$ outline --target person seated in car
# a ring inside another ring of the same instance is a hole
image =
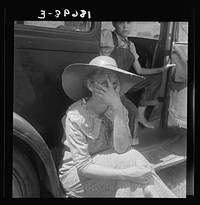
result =
[[[132,65],[136,74],[142,75],[146,78],[143,81],[135,85],[129,92],[134,92],[139,90],[143,88],[144,90],[142,93],[138,108],[138,122],[142,123],[145,127],[150,128],[154,128],[153,124],[147,121],[144,115],[147,105],[155,106],[158,102],[157,98],[159,94],[159,90],[162,82],[162,78],[161,73],[173,65],[171,64],[166,64],[161,67],[148,69],[142,67],[139,61],[139,56],[137,53],[134,43],[128,40],[128,36],[131,32],[133,26],[133,22],[129,21],[122,21],[114,22],[113,20],[112,24],[116,30],[112,31],[107,29],[103,29],[101,33],[101,50],[99,54],[109,56],[115,59],[119,68],[129,71]],[[125,106],[129,112],[130,128],[132,134],[135,123],[134,121],[137,110],[134,104],[125,96],[123,96],[122,101]]]

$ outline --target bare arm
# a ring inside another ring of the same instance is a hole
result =
[[[65,130],[67,138],[69,145],[70,151],[77,168],[77,171],[87,177],[92,178],[106,179],[121,180],[130,180],[136,182],[145,184],[146,182],[147,184],[150,179],[151,173],[151,169],[148,167],[135,166],[130,168],[124,169],[117,169],[105,167],[100,165],[94,164],[92,159],[88,152],[88,148],[87,143],[85,138],[80,130],[79,125],[76,121],[80,116],[75,113],[70,113],[70,117],[66,119],[65,124]]]
[[[118,86],[115,91],[112,85],[112,84],[107,76],[107,79],[108,87],[103,86],[100,84],[96,83],[96,92],[101,98],[105,100],[107,104],[109,104],[112,110],[113,114],[113,143],[115,151],[119,153],[123,153],[127,151],[128,148],[131,144],[131,139],[132,141],[129,131],[129,127],[128,129],[127,125],[124,120],[124,116],[123,105],[120,98],[119,91],[120,87]]]
[[[129,133],[127,125],[124,120],[123,106],[121,102],[121,100],[119,104],[115,103],[113,107],[112,105],[113,115],[113,142],[114,148],[118,153],[122,153],[126,152],[129,147],[131,144],[131,137]]]
[[[138,183],[145,184],[149,183],[151,178],[152,172],[152,168],[150,167],[134,166],[129,168],[123,169],[117,169],[106,167],[100,166],[102,165],[92,164],[92,163],[88,165],[83,171],[84,176],[91,178],[108,179],[113,180],[117,180],[132,181]]]
[[[141,66],[138,60],[135,60],[135,61],[133,65],[137,73],[137,74],[144,75],[148,75],[160,73],[172,66],[175,66],[175,64],[168,64],[168,63],[161,67],[156,68],[152,68],[150,69],[141,67]]]

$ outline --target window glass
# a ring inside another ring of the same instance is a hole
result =
[[[178,37],[177,42],[188,42],[188,22],[179,22],[178,27]]]
[[[160,30],[160,23],[158,22],[134,22],[133,25],[132,32],[131,30],[130,36],[135,37],[140,37],[144,38],[157,39],[159,38]],[[112,22],[102,22],[102,29],[105,29],[114,30],[114,27],[112,26]]]
[[[130,35],[132,36],[146,38],[154,39],[158,39],[159,38],[160,30],[160,23],[156,22],[134,22],[132,31]]]
[[[28,25],[40,27],[51,28],[56,28],[71,31],[79,31],[86,32],[90,30],[91,28],[91,22],[89,21],[24,21],[24,25]]]

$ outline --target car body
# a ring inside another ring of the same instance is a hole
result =
[[[67,65],[78,62],[87,63],[92,59],[100,54],[100,37],[102,28],[107,28],[111,29],[111,23],[79,21],[74,22],[48,21],[16,21],[14,25],[14,71],[13,122],[13,197],[41,197],[43,188],[49,192],[54,197],[63,197],[63,191],[58,178],[58,168],[61,157],[63,145],[60,143],[63,136],[63,129],[61,120],[68,107],[73,101],[67,97],[62,88],[61,81],[61,76],[64,69]],[[140,126],[139,133],[139,145],[134,146],[152,163],[156,171],[176,164],[186,160],[186,144],[187,128],[178,126],[168,126],[170,79],[174,70],[170,69],[163,74],[163,82],[160,90],[161,96],[160,103],[153,109],[150,107],[146,115],[155,125],[156,129],[147,129]],[[158,67],[163,65],[172,54],[172,47],[178,26],[178,22],[154,22],[150,25],[148,21],[146,30],[141,30],[128,38],[135,43],[140,62],[143,67]],[[21,180],[22,176],[30,182],[26,184]],[[132,100],[138,100],[139,93],[136,93]],[[139,27],[144,29],[142,22],[138,22]],[[183,88],[188,84],[184,82]],[[31,173],[28,177],[26,173]]]

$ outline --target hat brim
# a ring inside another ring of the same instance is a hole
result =
[[[124,95],[131,87],[145,79],[145,77],[120,69],[113,66],[108,66],[104,67],[100,66],[92,65],[81,63],[75,63],[66,67],[62,75],[62,85],[64,90],[68,97],[70,97],[72,100],[77,101],[85,97],[86,97],[90,96],[90,92],[91,93],[85,85],[84,83],[87,77],[90,73],[92,71],[95,69],[97,70],[100,69],[111,70],[115,72],[116,72],[119,77],[120,81],[120,96]]]

